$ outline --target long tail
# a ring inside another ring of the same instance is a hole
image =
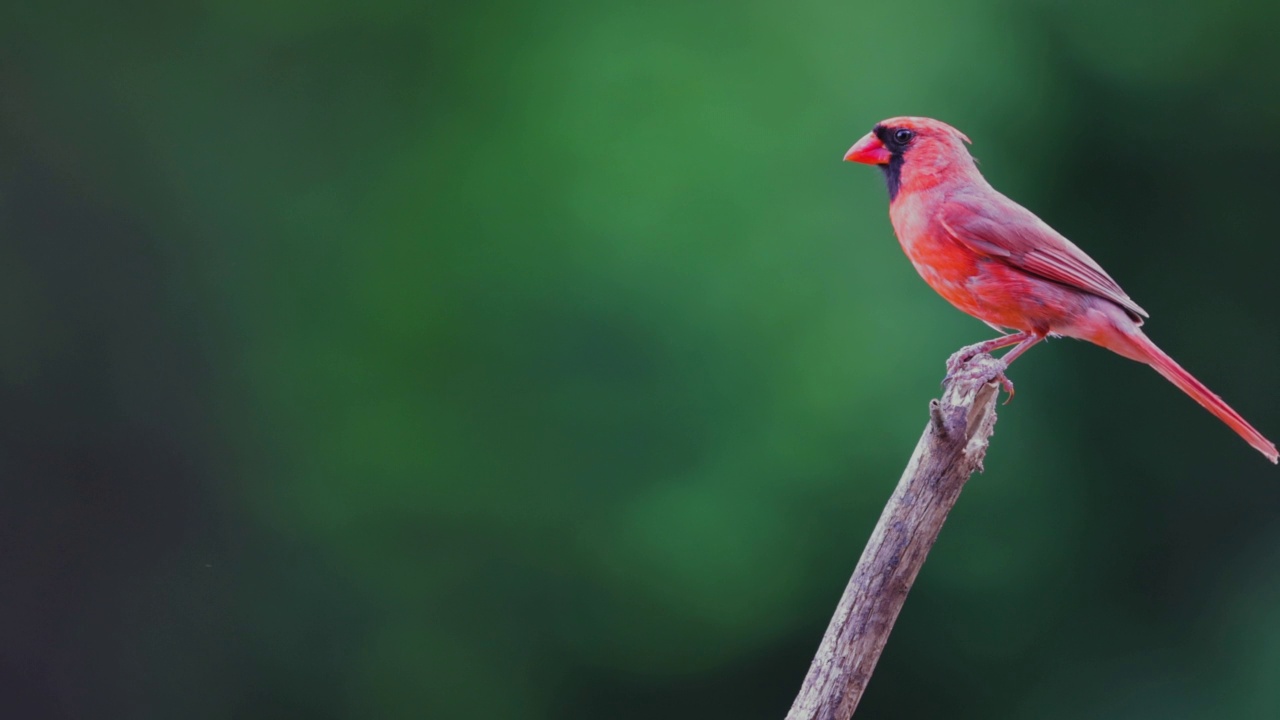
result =
[[[1272,462],[1280,464],[1280,456],[1275,445],[1254,428],[1238,413],[1167,355],[1140,331],[1135,329],[1124,334],[1142,357],[1135,358],[1150,365],[1158,372],[1227,425]]]

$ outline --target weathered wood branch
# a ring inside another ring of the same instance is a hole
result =
[[[991,378],[1004,367],[1000,361],[985,354],[972,359],[944,384],[943,399],[930,402],[930,420],[899,482],[881,516],[836,609],[787,720],[848,720],[856,709],[908,593],[956,500],[969,477],[980,469],[996,421],[995,404],[999,388]]]

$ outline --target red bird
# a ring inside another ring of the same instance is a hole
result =
[[[970,140],[956,129],[940,121],[919,117],[898,117],[882,121],[847,152],[845,160],[880,166],[888,183],[891,222],[904,251],[924,280],[950,303],[1001,332],[1017,331],[962,349],[947,363],[950,371],[977,354],[1014,346],[1002,359],[1006,368],[1014,359],[1047,336],[1064,336],[1089,341],[1133,360],[1149,365],[1230,427],[1274,463],[1280,462],[1276,446],[1148,339],[1139,328],[1147,315],[1091,257],[1026,209],[998,192],[983,178],[965,145]],[[999,378],[1011,396],[1014,387],[1001,373]]]

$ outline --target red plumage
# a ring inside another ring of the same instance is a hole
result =
[[[1016,344],[1002,359],[1007,363],[1050,334],[1085,340],[1151,366],[1239,434],[1275,464],[1280,458],[1275,446],[1216,395],[1178,365],[1145,336],[1140,327],[1146,314],[1090,256],[1023,207],[998,192],[982,176],[965,146],[969,138],[941,121],[916,117],[898,117],[881,122],[848,151],[844,159],[882,166],[890,187],[890,218],[903,250],[926,282],[953,305],[999,330],[1011,329],[1019,331],[964,349],[958,359]],[[1001,378],[1011,392],[1013,386]]]

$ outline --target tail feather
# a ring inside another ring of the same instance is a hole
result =
[[[1140,350],[1145,362],[1237,433],[1247,442],[1274,463],[1280,464],[1280,456],[1275,445],[1254,428],[1239,414],[1160,349],[1141,332],[1125,333],[1131,342]]]

